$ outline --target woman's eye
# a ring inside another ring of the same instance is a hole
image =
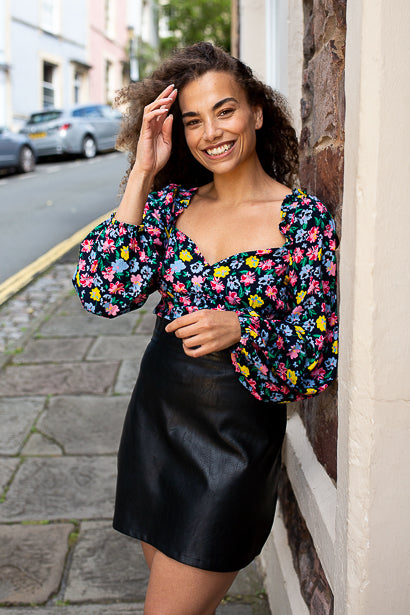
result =
[[[194,120],[190,120],[185,123],[186,128],[187,127],[194,126],[199,123],[199,120],[197,119],[192,119]]]
[[[233,113],[234,109],[224,109],[220,112],[220,116],[224,117],[225,116],[230,114]]]

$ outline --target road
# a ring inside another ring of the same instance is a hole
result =
[[[118,204],[118,187],[128,165],[125,154],[115,152],[97,156],[90,160],[67,160],[42,163],[37,165],[35,172],[21,175],[7,175],[0,178],[0,284],[90,222],[112,209]]]

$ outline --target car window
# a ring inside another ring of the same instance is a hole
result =
[[[62,111],[46,111],[48,112],[35,113],[31,115],[27,123],[30,124],[36,124],[57,119],[62,115]]]
[[[96,118],[100,118],[101,116],[101,112],[99,106],[95,105],[91,106],[83,107],[73,110],[72,115],[75,117],[81,117],[89,119]]]
[[[102,106],[101,108],[101,112],[104,117],[108,119],[121,119],[122,117],[121,113],[119,111],[115,110],[108,106]]]

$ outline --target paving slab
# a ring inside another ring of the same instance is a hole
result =
[[[253,615],[254,613],[252,605],[240,605],[236,603],[230,603],[224,604],[219,606],[216,611],[216,615]]]
[[[67,523],[62,524],[40,525],[18,525],[0,526],[0,602],[8,604],[32,604],[45,602],[58,590],[60,583],[68,547],[68,536],[74,529],[74,525]]]
[[[62,455],[63,453],[61,446],[60,446],[43,435],[39,433],[32,433],[29,438],[21,452],[23,456],[51,456]]]
[[[134,359],[142,356],[151,338],[145,335],[131,335],[129,336],[100,336],[97,338],[88,352],[86,358],[88,360],[103,360],[101,361],[113,360]]]
[[[75,547],[66,589],[63,599],[71,603],[95,601],[105,602],[117,600],[138,602],[144,600],[149,574],[139,541],[123,535],[113,530],[111,523],[103,522],[82,522],[79,539]]]
[[[142,318],[138,325],[136,331],[139,333],[148,335],[151,337],[155,324],[156,320],[156,316],[148,306],[146,308],[144,305],[144,311],[142,314]],[[159,295],[155,303],[155,306],[159,300]]]
[[[111,519],[113,513],[116,471],[116,456],[83,457],[37,457],[27,458],[17,471],[16,475],[7,493],[5,502],[0,505],[0,521],[7,521],[69,519]]]
[[[4,397],[0,399],[0,422],[1,426],[0,435],[0,454],[5,455],[15,455],[19,453],[25,440],[30,432],[33,423],[44,407],[45,398],[32,398],[28,397],[17,399],[10,397]],[[14,392],[10,387],[10,395]],[[1,388],[1,374],[0,376],[0,390]]]
[[[57,395],[72,394],[99,394],[108,392],[114,384],[119,366],[118,362],[105,363],[101,362],[87,363],[48,364],[36,365],[15,365],[7,366],[0,374],[0,395],[8,396],[45,395],[53,394]]]
[[[97,604],[84,605],[39,607],[31,608],[0,608],[0,615],[143,615],[144,608],[142,604],[138,603],[120,604],[105,604],[95,603]]]
[[[227,595],[232,596],[238,595],[245,596],[254,596],[259,594],[264,591],[262,578],[255,560],[250,564],[239,572]]]
[[[140,356],[138,359],[132,360],[126,360],[122,361],[114,388],[114,393],[119,394],[130,395],[134,388],[139,373],[141,358]]]
[[[52,438],[60,444],[66,454],[84,455],[116,454],[118,447],[124,418],[129,402],[129,396],[93,396],[83,395],[79,397],[69,396],[58,396],[51,398],[48,407],[42,415],[37,424],[37,429],[42,433]]]
[[[20,462],[20,458],[0,458],[0,495],[1,495],[16,469]]]
[[[93,338],[65,338],[56,340],[52,339],[36,339],[32,340],[27,344],[22,353],[15,356],[13,363],[31,363],[54,362],[66,362],[81,361],[84,357],[87,351],[93,342]]]
[[[137,320],[133,315],[126,314],[112,319],[105,318],[90,314],[84,311],[74,315],[54,315],[39,328],[39,335],[45,337],[90,337],[98,335],[123,335],[132,334],[134,328]]]

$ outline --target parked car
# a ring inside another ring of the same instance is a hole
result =
[[[39,157],[54,154],[80,154],[86,158],[92,158],[101,151],[114,149],[117,135],[119,130],[122,115],[107,105],[96,104],[74,106],[68,109],[48,109],[32,114],[20,132],[28,136]]]
[[[6,168],[15,169],[19,172],[26,173],[34,170],[36,162],[36,155],[33,147],[29,139],[24,135],[13,133],[4,127],[0,127],[0,168]]]

